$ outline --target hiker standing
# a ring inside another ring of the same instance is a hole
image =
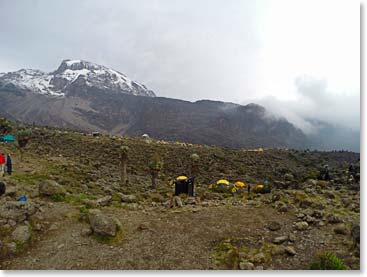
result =
[[[247,190],[248,194],[250,194],[251,188],[251,186],[249,182],[247,185]]]
[[[0,175],[4,176],[5,174],[5,157],[4,153],[0,153]]]
[[[8,175],[11,175],[12,173],[12,162],[10,154],[8,154],[7,157],[6,161],[7,171]]]

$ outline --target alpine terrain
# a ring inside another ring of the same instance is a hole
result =
[[[176,140],[195,143],[233,147],[301,147],[306,144],[306,136],[284,118],[276,118],[269,113],[261,106],[254,104],[243,106],[235,104],[207,100],[191,102],[168,98],[156,97],[154,92],[139,83],[132,81],[122,73],[96,64],[80,60],[64,60],[56,71],[50,73],[46,73],[36,70],[24,69],[14,72],[0,74],[0,100],[2,104],[0,115],[14,120],[41,125],[54,126],[90,132],[95,131],[112,134],[140,136],[146,133],[157,139]]]

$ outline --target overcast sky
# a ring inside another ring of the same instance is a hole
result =
[[[63,59],[84,59],[118,70],[155,91],[157,95],[188,100],[210,99],[242,103],[256,102],[264,105],[272,111],[284,116],[303,129],[310,130],[304,117],[313,117],[359,129],[360,63],[360,1],[346,0],[333,1],[323,0],[119,0],[72,0],[54,1],[44,0],[14,1],[0,0],[0,72],[14,71],[23,68],[33,68],[48,71],[54,71]]]

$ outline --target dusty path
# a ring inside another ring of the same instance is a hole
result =
[[[197,211],[171,210],[165,209],[142,212],[138,211],[108,210],[119,218],[123,224],[125,239],[118,244],[112,246],[100,243],[90,236],[83,236],[80,231],[89,225],[79,222],[73,217],[65,219],[57,223],[59,228],[44,237],[25,253],[3,264],[3,269],[208,269],[212,268],[211,256],[213,247],[217,241],[232,237],[253,237],[271,239],[265,226],[277,212],[249,207],[222,207],[203,208]],[[283,221],[285,226],[291,226],[291,219],[289,215],[281,215],[277,214],[277,220]],[[274,236],[291,231],[284,227],[281,231],[274,232],[270,235]],[[138,230],[142,222],[148,229]]]

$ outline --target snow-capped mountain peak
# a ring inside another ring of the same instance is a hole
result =
[[[56,71],[48,73],[43,72],[39,70],[27,69],[22,69],[16,72],[0,73],[0,89],[15,89],[53,96],[58,96],[62,97],[75,88],[79,89],[81,84],[85,87],[82,88],[88,92],[88,88],[97,88],[105,91],[109,91],[115,93],[122,93],[143,96],[149,96],[154,97],[155,95],[153,91],[147,89],[145,86],[131,80],[124,74],[112,69],[91,62],[80,60],[64,60],[60,65]]]

